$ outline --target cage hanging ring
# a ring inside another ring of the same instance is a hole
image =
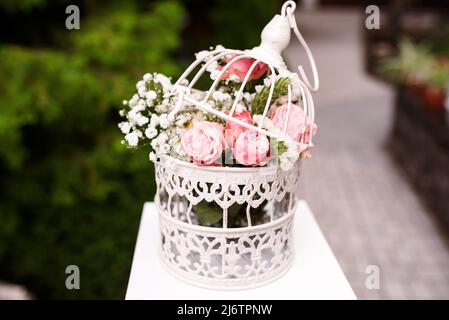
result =
[[[285,17],[288,14],[293,14],[296,8],[296,3],[293,1],[289,0],[284,3],[281,9],[281,15]]]

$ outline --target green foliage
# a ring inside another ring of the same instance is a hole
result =
[[[431,86],[435,88],[440,88],[446,90],[448,90],[447,89],[449,85],[449,66],[448,64],[442,65],[437,64],[439,63],[435,63],[432,67],[432,68],[428,75],[427,83]]]
[[[126,65],[128,72],[133,71],[136,76],[142,76],[143,66],[151,66],[164,73],[170,75],[176,74],[180,71],[170,58],[170,52],[179,46],[179,32],[182,20],[182,8],[175,2],[162,2],[150,11],[142,12],[135,8],[126,8],[130,11],[123,11],[123,7],[112,8],[100,16],[96,16],[82,25],[92,31],[75,33],[74,42],[76,48],[86,56],[96,66],[110,69],[122,69]]]
[[[4,9],[9,12],[26,12],[36,7],[40,7],[44,5],[46,1],[44,0],[19,0],[21,1],[13,0],[4,0],[0,1],[0,7]]]
[[[136,0],[84,1],[80,3],[81,30],[65,30],[63,9],[70,3],[66,0],[1,0],[0,10],[10,23],[17,21],[17,26],[6,26],[19,31],[16,39],[9,37],[16,45],[1,43],[0,51],[0,279],[24,284],[39,298],[123,298],[125,291],[143,202],[152,199],[154,192],[154,175],[145,148],[130,151],[121,144],[122,135],[116,126],[119,120],[117,112],[122,99],[135,92],[134,83],[146,72],[160,72],[175,77],[183,68],[174,59],[175,50],[180,47],[180,36],[184,13],[182,6],[175,0],[144,3]],[[232,4],[224,0],[215,0],[211,6],[209,0],[198,5],[206,11],[204,15],[190,18],[190,24],[197,23],[199,32],[194,41],[185,41],[183,49],[197,51],[219,43],[235,48],[249,48],[259,44],[261,29],[280,8],[280,0],[263,1],[251,0]],[[71,264],[79,265],[81,272],[81,290],[65,289],[65,267]],[[230,210],[232,217],[245,217],[244,207]],[[250,209],[254,223],[263,216],[255,209]],[[191,62],[193,56],[187,55],[185,62]],[[35,25],[36,29],[28,30],[26,25]],[[182,1],[196,5],[201,1]]]
[[[449,83],[449,70],[447,60],[445,63],[439,60],[445,55],[440,51],[435,52],[431,45],[423,43],[419,44],[415,44],[409,40],[405,39],[400,44],[399,56],[387,59],[381,66],[380,71],[393,81],[399,83],[403,83],[410,81],[416,84],[423,84],[438,88],[446,89]]]
[[[204,226],[221,227],[223,222],[223,210],[217,203],[204,200],[193,206],[192,211],[198,216],[199,224]],[[235,203],[228,208],[228,227],[247,227],[247,214],[246,216],[247,205]],[[257,225],[262,223],[267,202],[263,201],[259,207],[255,208],[250,207],[250,213],[252,225]]]
[[[252,102],[251,108],[251,112],[253,115],[258,114],[263,114],[268,99],[271,86],[264,86],[261,91],[256,94]],[[274,87],[273,95],[271,101],[276,101],[279,97],[284,96],[288,94],[288,86],[291,80],[287,77],[283,77],[276,80]]]
[[[406,39],[400,43],[399,56],[387,59],[381,66],[380,71],[393,81],[399,83],[410,81],[416,84],[425,84],[437,88],[447,89],[449,82],[449,69],[447,59],[447,53],[442,49],[445,46],[444,41],[436,51],[435,45],[425,44],[416,44]]]
[[[277,151],[280,155],[281,154],[288,151],[288,148],[286,144],[284,143],[286,142],[281,141],[277,141]]]
[[[122,136],[117,127],[118,118],[117,111],[123,98],[133,93],[136,80],[148,71],[159,71],[173,76],[180,71],[170,56],[179,45],[179,36],[183,14],[182,7],[175,1],[159,2],[145,10],[130,1],[127,6],[113,2],[104,10],[95,10],[83,17],[81,31],[68,31],[62,27],[58,35],[60,46],[52,48],[33,48],[22,46],[0,45],[0,278],[24,284],[40,298],[123,298],[125,292],[143,201],[152,200],[155,188],[152,168],[148,159],[148,150],[129,151],[120,142]],[[79,265],[81,272],[81,289],[69,291],[65,287],[65,267],[71,264]]]

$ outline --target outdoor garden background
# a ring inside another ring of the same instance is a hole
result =
[[[67,30],[65,9],[73,1],[29,0],[0,1],[0,279],[23,284],[38,298],[124,298],[143,202],[153,199],[154,189],[153,165],[148,160],[148,150],[129,151],[120,143],[122,136],[117,126],[121,101],[134,93],[136,81],[145,73],[156,71],[176,77],[193,58],[193,53],[216,43],[238,48],[249,48],[258,44],[260,31],[273,14],[279,11],[281,1],[244,1],[236,7],[227,1],[83,1],[78,3],[81,14],[81,30]],[[79,265],[82,277],[80,290],[67,290],[65,286],[65,267],[71,264]]]
[[[124,298],[143,204],[152,200],[155,189],[152,163],[148,159],[148,149],[129,150],[120,143],[123,136],[117,126],[122,101],[134,94],[136,81],[147,72],[161,72],[176,78],[192,60],[194,52],[219,44],[232,48],[251,48],[259,44],[261,30],[282,5],[281,0],[169,0],[165,1],[107,0],[0,0],[0,300],[2,286],[19,285],[28,292],[28,297],[41,299]],[[381,30],[366,30],[364,21],[366,2],[352,0],[303,0],[298,7],[298,24],[315,55],[321,79],[321,90],[316,96],[318,133],[313,158],[305,163],[301,179],[301,194],[308,203],[351,285],[359,298],[449,298],[449,200],[449,108],[445,111],[443,105],[449,82],[449,5],[438,1],[410,0],[378,1],[382,11]],[[307,61],[298,43],[292,43],[284,55],[291,70]],[[369,290],[365,287],[366,269],[370,265],[380,266],[381,290]],[[65,285],[67,265],[78,265],[81,272],[80,290],[68,290]],[[81,13],[80,30],[66,30],[66,6],[77,4]]]

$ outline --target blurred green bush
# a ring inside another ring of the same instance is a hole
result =
[[[117,127],[119,103],[134,94],[136,81],[146,72],[156,71],[177,77],[185,64],[192,62],[192,53],[219,43],[234,48],[249,48],[258,44],[261,29],[280,8],[280,0],[234,2],[224,0],[142,1],[134,0],[84,1],[80,3],[81,30],[66,30],[64,8],[72,2],[65,0],[2,0],[0,4],[0,85],[0,279],[23,284],[39,298],[124,298],[143,202],[152,199],[155,190],[153,172],[146,150],[129,151],[120,143],[122,136]],[[70,291],[65,288],[65,267],[71,264],[78,265],[81,271],[81,289]]]
[[[147,71],[155,70],[176,76],[180,69],[172,60],[173,51],[179,46],[180,34],[184,12],[178,2],[166,1],[143,7],[132,1],[113,3],[91,13],[85,7],[80,30],[66,31],[63,24],[54,36],[59,38],[60,47],[36,48],[7,44],[0,45],[0,278],[24,284],[40,298],[123,298],[125,291],[143,202],[150,200],[155,191],[152,170],[146,150],[128,151],[120,143],[122,137],[117,127],[117,111],[123,98],[128,97],[133,93],[136,80]],[[65,287],[65,267],[70,264],[78,265],[81,271],[81,290],[68,291]]]

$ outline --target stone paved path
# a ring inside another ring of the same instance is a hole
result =
[[[390,87],[371,78],[364,71],[361,35],[362,17],[357,11],[325,10],[316,12],[298,14],[297,19],[302,31],[315,55],[321,78],[320,92],[316,94],[318,133],[312,161],[306,161],[303,166],[301,192],[309,204],[355,292],[360,299],[449,298],[449,248],[437,228],[431,215],[427,211],[385,148],[393,115],[393,93]],[[366,267],[374,264],[380,268],[380,290],[368,290],[365,285]],[[285,56],[290,66],[307,65],[307,61],[295,39],[296,45],[290,46]]]

